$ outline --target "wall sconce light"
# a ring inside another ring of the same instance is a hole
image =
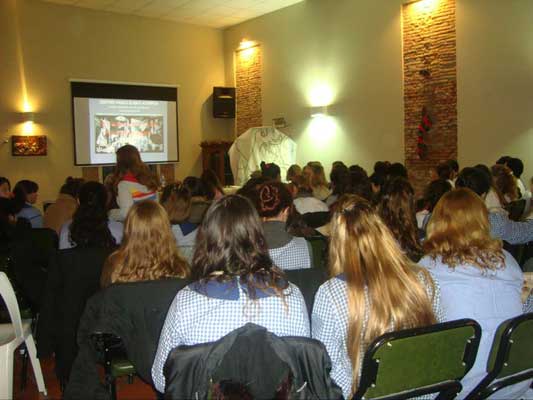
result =
[[[19,113],[20,122],[25,123],[34,122],[34,120],[35,114],[32,112],[23,112]]]
[[[311,118],[315,118],[327,115],[327,106],[319,106],[315,107],[311,107],[310,110],[310,114]]]
[[[240,43],[238,48],[239,52],[240,50],[244,50],[252,48],[258,45],[258,43],[254,41],[248,40],[244,38],[243,38]]]

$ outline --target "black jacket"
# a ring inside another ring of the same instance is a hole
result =
[[[134,366],[139,376],[145,381],[152,384],[151,369],[157,348],[160,334],[168,309],[176,294],[179,290],[191,282],[183,279],[165,279],[156,281],[114,284],[90,298],[87,304],[79,325],[78,336],[79,352],[74,362],[71,375],[64,395],[64,399],[108,399],[108,394],[101,383],[97,371],[97,364],[99,357],[91,342],[90,335],[95,332],[101,332],[114,334],[122,339],[128,358]]]
[[[331,362],[323,344],[316,340],[302,337],[279,337],[269,332],[265,328],[252,324],[247,324],[215,342],[190,346],[180,346],[171,351],[167,359],[164,370],[166,385],[164,399],[208,399],[213,384],[228,383],[242,383],[251,398],[258,399],[269,399],[274,398],[277,390],[288,380],[290,381],[288,399],[342,399],[342,390],[330,379]]]
[[[72,364],[77,353],[76,333],[80,319],[88,299],[100,289],[100,277],[103,265],[112,249],[92,248],[74,248],[66,250],[62,250],[53,255],[49,263],[48,275],[38,323],[37,336],[38,357],[45,357],[55,353],[56,371],[58,378],[68,380]]]

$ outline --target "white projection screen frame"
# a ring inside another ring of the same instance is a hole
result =
[[[131,144],[138,148],[144,162],[151,163],[179,162],[178,97],[178,86],[131,83],[70,80],[71,90],[75,165],[81,166],[114,164],[116,159],[115,153],[116,149],[126,144]]]

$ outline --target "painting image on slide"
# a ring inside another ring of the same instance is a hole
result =
[[[109,115],[97,114],[94,116],[95,138],[95,149],[97,154],[106,154],[115,153],[117,149],[127,144],[133,145],[142,153],[162,153],[166,150],[164,149],[163,130],[163,123],[164,119],[162,115]]]

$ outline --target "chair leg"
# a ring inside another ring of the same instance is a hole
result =
[[[24,391],[27,385],[28,367],[28,353],[27,349],[25,345],[20,346],[20,353],[22,356],[22,360],[21,381],[21,391]]]
[[[39,392],[43,393],[46,397],[47,392],[42,371],[39,359],[37,357],[37,353],[34,340],[31,334],[26,338],[26,347],[28,351],[34,374],[37,384]]]
[[[14,357],[14,353],[12,348],[8,345],[0,346],[0,399],[13,399],[13,379]]]

